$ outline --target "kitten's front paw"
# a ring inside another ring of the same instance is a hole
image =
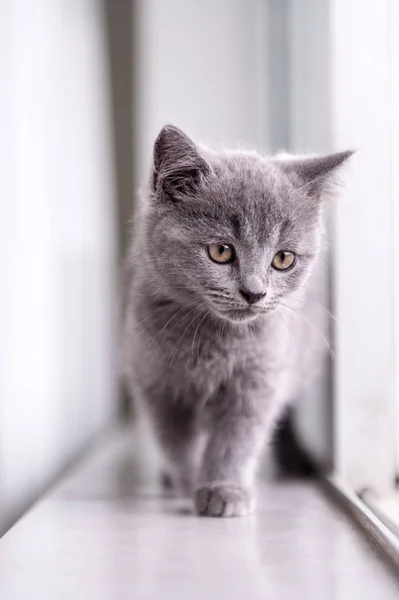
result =
[[[197,490],[195,496],[195,506],[197,514],[202,516],[219,517],[231,517],[244,516],[254,511],[255,507],[255,499],[249,491],[236,484],[228,482],[219,482],[205,485]]]

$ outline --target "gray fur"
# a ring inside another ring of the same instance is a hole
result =
[[[179,129],[168,125],[160,132],[154,147],[154,163],[150,184],[144,195],[142,214],[128,261],[128,272],[134,266],[134,277],[128,283],[127,309],[124,332],[125,367],[132,394],[141,401],[167,462],[165,480],[193,493],[198,514],[213,516],[235,516],[247,514],[254,508],[254,479],[258,460],[282,408],[298,395],[298,384],[303,381],[300,366],[304,354],[302,324],[299,310],[305,299],[305,286],[320,252],[322,199],[336,170],[352,153],[347,152],[321,157],[295,158],[289,156],[263,157],[254,152],[214,151],[198,146]],[[209,259],[206,246],[215,242],[228,242],[234,245],[239,260],[231,265],[216,264]],[[299,257],[294,268],[285,273],[274,270],[271,265],[274,254],[280,250],[295,251]],[[267,295],[259,303],[249,307],[239,292],[242,288]]]

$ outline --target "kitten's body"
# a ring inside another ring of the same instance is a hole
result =
[[[278,162],[265,159],[256,154],[232,153],[214,154],[199,148],[177,129],[168,127],[161,132],[154,150],[154,171],[139,232],[128,263],[134,266],[134,276],[128,283],[128,297],[124,337],[126,371],[133,395],[142,402],[168,464],[169,476],[177,485],[195,492],[195,502],[198,513],[213,516],[244,515],[254,507],[253,484],[257,460],[283,406],[297,395],[299,384],[304,384],[303,367],[312,332],[300,316],[299,309],[305,297],[304,286],[319,254],[321,228],[318,196],[323,188],[316,182],[346,159],[343,155],[327,164],[309,163],[311,175],[301,171],[303,163]],[[238,257],[232,265],[212,263],[206,253],[206,244],[233,239]],[[274,254],[281,249],[296,250],[298,263],[290,274],[277,273],[269,267]],[[239,289],[267,293],[258,304],[247,306]],[[316,180],[312,195],[302,189]]]

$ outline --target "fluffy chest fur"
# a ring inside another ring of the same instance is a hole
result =
[[[286,391],[289,380],[294,381],[297,349],[293,336],[295,315],[287,309],[282,314],[266,316],[256,323],[233,326],[227,322],[221,324],[205,306],[199,307],[168,302],[138,300],[129,307],[129,328],[132,332],[129,342],[130,371],[133,378],[141,383],[144,389],[171,389],[177,399],[185,398],[187,402],[206,402],[217,394],[219,388],[240,375],[249,386],[262,379],[268,387],[285,386]]]

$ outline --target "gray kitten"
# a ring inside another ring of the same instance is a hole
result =
[[[167,463],[165,480],[193,493],[197,514],[213,516],[239,516],[251,512],[255,507],[254,478],[259,457],[284,406],[298,395],[299,387],[304,381],[304,360],[311,341],[303,334],[299,308],[304,301],[306,284],[320,251],[322,200],[335,172],[350,156],[350,151],[319,157],[262,156],[254,152],[223,151],[215,152],[196,144],[175,126],[165,126],[154,145],[154,161],[150,184],[145,196],[142,217],[128,261],[129,276],[124,337],[125,366],[131,393],[142,402]]]

